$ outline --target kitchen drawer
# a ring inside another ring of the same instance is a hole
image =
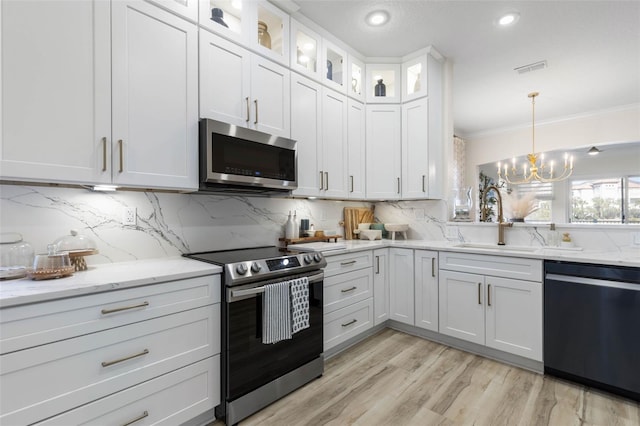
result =
[[[201,277],[167,282],[89,295],[7,308],[3,309],[0,318],[0,353],[7,353],[102,330],[220,302],[221,295],[219,274]]]
[[[373,326],[373,297],[356,303],[347,307],[324,315],[324,349],[325,351],[369,329]]]
[[[370,267],[371,268],[373,264],[373,255],[371,250],[365,251],[333,256],[326,256],[327,264],[324,270],[325,277],[327,277],[342,273]]]
[[[220,356],[216,355],[106,397],[36,424],[40,426],[59,426],[92,424],[111,425],[137,424],[132,421],[140,418],[140,424],[154,424],[175,425],[183,423],[218,405],[220,401]]]
[[[345,307],[356,302],[372,297],[372,285],[373,279],[372,268],[368,268],[332,276],[324,279],[324,287],[323,291],[324,305],[324,312],[325,314]]]
[[[448,252],[442,251],[439,255],[439,267],[440,269],[494,276],[532,281],[541,282],[543,267],[542,260],[525,258],[501,256]]]
[[[197,361],[204,359],[220,352],[220,304],[216,304],[115,328],[0,356],[0,378],[3,391],[0,396],[0,424],[28,424],[60,413]],[[105,362],[113,364],[105,366]]]

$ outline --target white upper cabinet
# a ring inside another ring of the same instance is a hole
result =
[[[347,63],[347,55],[345,51],[334,44],[327,40],[323,39],[322,46],[322,60],[321,75],[323,83],[329,87],[342,93],[346,93],[347,81],[346,69]]]
[[[285,65],[289,66],[290,18],[287,14],[265,0],[252,1],[242,0],[199,0],[199,24],[206,29],[238,43],[273,60]]]
[[[189,20],[195,23],[199,22],[198,21],[198,4],[199,0],[146,0],[168,10]]]
[[[428,86],[427,81],[428,77],[427,72],[427,54],[425,53],[402,63],[402,101],[405,102],[429,95],[428,94]]]
[[[321,129],[322,89],[320,84],[305,77],[292,73],[291,80],[291,138],[297,141],[297,172],[298,188],[292,192],[297,196],[319,196],[324,177],[320,172],[322,164],[322,136]]]
[[[347,138],[348,142],[348,173],[349,179],[348,198],[353,199],[364,199],[366,196],[366,135],[365,117],[366,115],[364,104],[352,99],[348,99],[348,134]]]
[[[53,182],[109,183],[111,179],[111,108],[110,7],[108,2],[65,2],[1,1],[0,9],[2,49],[1,53],[1,68],[0,172],[2,179]]]
[[[126,186],[192,190],[197,188],[197,26],[150,3],[140,1],[88,2],[2,2],[2,117],[1,166],[3,179],[84,184],[113,183]]]
[[[366,64],[366,99],[368,103],[399,103],[401,99],[401,66],[398,64]]]
[[[321,64],[321,36],[295,20],[291,18],[291,32],[290,59],[291,69],[321,82],[322,76],[322,72],[325,68]]]
[[[402,107],[402,180],[403,184],[402,193],[402,198],[407,199],[426,198],[429,194],[429,184],[428,180],[429,176],[428,147],[429,142],[428,137],[429,120],[428,111],[428,99],[424,98],[401,105]]]
[[[113,155],[114,161],[113,182],[120,185],[166,188],[181,188],[196,189],[198,185],[198,65],[197,26],[146,2],[132,1],[119,1],[112,4],[113,70]]]
[[[364,63],[353,56],[354,55],[348,54],[347,72],[350,78],[347,89],[348,96],[363,102],[365,101],[365,67]]]
[[[323,87],[322,114],[322,170],[324,177],[323,189],[325,197],[344,199],[348,196],[347,161],[348,150],[347,145],[347,126],[348,108],[346,96],[329,89]]]
[[[258,130],[279,136],[290,138],[290,71],[286,68],[252,53],[211,33],[200,31],[200,116]]]
[[[366,177],[366,189],[367,199],[380,200],[391,200],[400,198],[402,185],[401,180],[401,105],[366,105]]]

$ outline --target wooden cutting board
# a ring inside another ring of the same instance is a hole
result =
[[[358,229],[358,225],[361,223],[374,223],[374,206],[369,208],[365,207],[344,207],[344,230],[345,240],[349,240],[356,239],[356,234],[352,233],[354,229]]]

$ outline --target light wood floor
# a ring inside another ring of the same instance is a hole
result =
[[[640,404],[586,387],[524,370],[389,329],[385,329],[326,362],[324,375],[240,423],[242,425],[393,425],[557,425],[561,426],[578,425],[640,425]],[[217,421],[210,426],[223,424]]]

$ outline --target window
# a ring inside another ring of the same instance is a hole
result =
[[[627,177],[584,179],[572,180],[570,184],[570,207],[569,222],[574,223],[633,223],[640,224],[640,176]]]

